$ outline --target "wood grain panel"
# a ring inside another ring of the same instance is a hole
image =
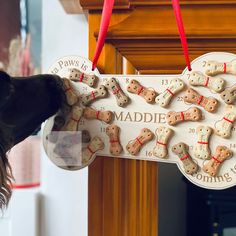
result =
[[[97,66],[101,73],[132,73],[159,74],[180,73],[185,67],[185,63],[174,16],[170,0],[116,0],[116,8],[113,12],[106,42]],[[89,167],[89,235],[108,236],[112,235],[119,236],[158,236],[158,207],[157,164],[149,162],[100,157]],[[226,51],[236,53],[236,0],[181,0],[183,17],[188,38],[190,58],[192,60],[205,53],[213,51]],[[96,44],[103,0],[81,0],[80,2],[84,9],[89,9],[89,54],[92,59]]]
[[[96,10],[101,10],[103,5],[103,0],[60,0],[67,13],[80,13],[81,9],[80,4],[82,5],[83,9]],[[136,7],[137,6],[151,6],[171,5],[171,0],[167,1],[168,0],[115,0],[115,4],[114,8],[119,10],[124,9],[132,9]],[[183,0],[179,2],[182,4],[180,5],[206,5],[204,6],[211,5],[234,5],[236,4],[236,0]]]
[[[112,235],[119,236],[138,236],[136,235],[145,236],[147,235],[152,236],[157,236],[157,167],[156,163],[141,161],[128,160],[108,157],[98,157],[89,169],[89,235],[108,236]],[[98,64],[99,70],[105,73],[135,73],[136,71],[132,64],[123,58],[120,52],[111,43],[107,42],[103,50]],[[90,58],[92,58],[96,44],[96,39],[93,34],[99,26],[100,14],[93,12],[89,14],[89,32]],[[111,26],[123,21],[128,16],[124,13],[119,14],[113,14],[111,22]]]

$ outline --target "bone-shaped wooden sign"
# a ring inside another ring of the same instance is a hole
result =
[[[74,131],[77,135],[64,135],[56,140],[61,140],[61,144],[55,141],[55,135],[51,128],[59,125],[54,125],[54,116],[45,123],[43,137],[45,150],[51,160],[57,165],[63,168],[74,170],[87,166],[98,156],[104,156],[112,158],[123,158],[161,162],[176,164],[184,176],[193,183],[201,187],[209,189],[224,189],[236,185],[236,133],[233,126],[236,118],[236,107],[234,103],[235,94],[227,92],[236,82],[236,73],[234,69],[236,58],[235,54],[220,52],[212,52],[196,58],[191,64],[192,71],[185,70],[180,75],[100,75],[98,70],[92,71],[90,60],[77,56],[67,56],[55,62],[49,70],[49,73],[56,74],[71,81],[70,85],[73,93],[77,94],[78,100],[74,105],[70,107],[71,111],[65,119],[65,125],[58,132],[67,132],[66,125],[70,124],[70,132]],[[79,161],[72,161],[71,149]],[[96,83],[87,83],[87,81],[93,81],[96,77]],[[66,97],[72,105],[69,93]],[[225,157],[223,150],[231,154]],[[80,141],[73,139],[80,135]],[[64,140],[72,142],[69,146]],[[58,155],[59,149],[63,155]],[[215,171],[212,175],[212,167]],[[73,144],[77,148],[72,148]],[[58,161],[61,157],[62,161]]]

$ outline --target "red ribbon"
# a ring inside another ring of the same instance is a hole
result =
[[[111,145],[113,143],[118,143],[120,141],[116,140],[110,140]]]
[[[96,118],[99,119],[100,111],[98,111],[100,110],[96,111]]]
[[[139,138],[136,138],[137,142],[141,145],[143,145],[143,144]]]
[[[198,141],[198,144],[203,144],[208,145],[210,143],[206,142]]]
[[[101,53],[102,49],[104,45],[107,32],[109,26],[110,20],[112,13],[113,6],[114,4],[114,0],[104,0],[101,22],[99,32],[97,44],[93,60],[92,66],[92,70],[94,70],[96,68],[97,62]]]
[[[180,37],[183,50],[184,50],[184,54],[186,63],[187,66],[189,71],[193,70],[191,68],[191,66],[189,57],[188,46],[185,31],[184,29],[182,17],[180,7],[179,0],[172,0],[172,3],[174,11],[177,24]]]
[[[205,85],[203,86],[207,87],[209,83],[209,79],[211,78],[207,77],[206,80]]]
[[[224,73],[226,73],[226,69],[227,67],[225,62],[223,65]]]
[[[87,146],[87,150],[92,154],[96,153],[89,147],[91,146]]]
[[[219,160],[213,156],[212,157],[212,158],[216,163],[221,164],[223,162]]]
[[[184,113],[182,112],[180,112],[182,121],[186,120],[185,119],[184,116]]]
[[[234,121],[227,119],[229,118],[223,117],[223,119],[230,123],[234,123]]]
[[[137,94],[140,95],[144,89],[145,88],[141,86],[140,89],[139,89]]]
[[[189,156],[190,155],[186,154],[181,158],[179,159],[182,161],[189,158]]]
[[[84,74],[83,72],[80,76],[80,82],[82,82],[84,78]]]
[[[158,141],[156,143],[164,146],[168,146],[167,145],[166,143],[163,143],[159,141]]]
[[[172,95],[170,96],[174,96],[174,93],[168,88],[165,90]]]
[[[200,96],[198,101],[197,104],[200,105],[204,97],[205,96]]]

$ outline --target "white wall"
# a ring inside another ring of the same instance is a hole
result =
[[[42,191],[41,207],[42,205],[41,215],[42,219],[41,224],[41,236],[87,236],[87,200],[88,178],[88,173],[87,169],[74,172],[65,171],[58,168],[52,164],[44,153],[42,160]],[[43,72],[47,72],[47,69],[52,65],[55,60],[66,55],[78,55],[87,57],[88,47],[88,36],[87,23],[85,15],[67,15],[60,4],[59,0],[43,0],[43,23],[42,32],[43,36],[42,55],[42,60]]]

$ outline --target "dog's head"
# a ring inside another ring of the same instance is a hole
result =
[[[11,82],[11,77],[6,73],[2,71],[0,71],[0,110],[7,102],[8,101],[13,89]]]

